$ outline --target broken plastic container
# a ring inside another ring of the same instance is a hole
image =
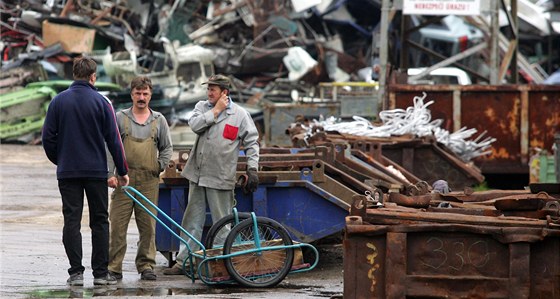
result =
[[[310,70],[317,65],[317,61],[312,58],[303,48],[299,47],[293,47],[288,50],[288,54],[283,57],[283,62],[289,70],[289,74],[288,77],[290,81],[294,81],[298,80],[306,74]]]

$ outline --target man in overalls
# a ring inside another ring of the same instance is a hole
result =
[[[166,119],[161,113],[151,110],[149,104],[153,90],[151,80],[147,77],[136,77],[131,82],[131,89],[132,107],[121,111],[116,114],[119,130],[122,138],[129,167],[130,185],[136,189],[157,205],[159,189],[159,175],[165,168],[169,162],[173,153],[170,133]],[[112,194],[109,212],[110,228],[109,271],[116,279],[122,279],[122,263],[127,249],[127,231],[133,210],[139,232],[139,239],[135,265],[143,280],[157,280],[154,270],[156,253],[155,236],[156,220],[126,195],[118,185],[115,177],[110,177],[108,183],[110,187],[116,188]],[[147,204],[144,205],[153,213],[157,214],[156,210]],[[114,169],[109,162],[109,170]]]

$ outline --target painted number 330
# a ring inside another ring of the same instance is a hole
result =
[[[426,266],[433,269],[440,269],[446,266],[452,269],[459,271],[463,269],[463,267],[470,265],[476,268],[481,268],[488,264],[490,257],[490,255],[487,241],[476,241],[471,244],[467,244],[470,242],[457,241],[453,242],[451,246],[448,247],[440,238],[432,237],[427,240],[426,243],[431,250],[430,258],[423,260],[422,263]]]

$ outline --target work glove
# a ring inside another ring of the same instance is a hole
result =
[[[250,168],[252,169],[247,169],[246,173],[247,175],[247,179],[246,190],[250,192],[255,192],[257,188],[259,181],[258,175],[256,169]]]

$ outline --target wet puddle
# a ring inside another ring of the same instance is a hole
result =
[[[162,296],[185,295],[205,295],[203,294],[224,295],[238,293],[242,290],[237,289],[217,288],[163,288],[159,287],[153,288],[124,288],[102,286],[104,287],[69,287],[65,289],[49,290],[37,290],[26,294],[30,296],[29,298],[83,298],[107,296],[115,297],[138,296]],[[251,290],[251,292],[259,292],[259,290]]]
[[[162,296],[185,295],[206,295],[210,294],[215,295],[224,295],[233,294],[246,291],[245,290],[222,288],[164,288],[160,287],[150,288],[130,288],[108,287],[105,286],[101,287],[69,287],[64,289],[42,290],[38,290],[28,293],[29,298],[84,298],[108,296],[115,297],[142,296]],[[251,292],[265,292],[262,290],[251,290]]]
[[[296,293],[307,294],[312,297],[318,297],[333,298],[337,293],[319,290],[315,287],[310,286],[292,285],[283,285],[276,288],[270,289],[252,289],[229,287],[197,288],[167,288],[161,287],[145,288],[122,288],[115,286],[77,287],[69,287],[60,289],[42,290],[35,290],[27,293],[28,298],[72,298],[109,297],[122,297],[139,296],[154,297],[159,296],[210,295],[220,295],[224,296],[236,294],[245,294],[270,293],[274,299],[274,293],[289,290],[300,290]]]

